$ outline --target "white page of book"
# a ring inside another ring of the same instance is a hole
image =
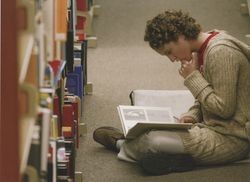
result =
[[[171,107],[171,109],[174,115],[178,117],[182,114],[188,111],[189,108],[193,105],[195,100],[190,91],[186,90],[134,90],[133,93],[133,97],[134,105],[139,106],[163,107]]]
[[[146,122],[169,123],[174,123],[174,121],[172,113],[171,108],[167,107],[166,108],[154,107],[132,106],[119,106],[118,108],[120,116],[123,122],[123,126],[126,132],[133,127],[139,122]]]

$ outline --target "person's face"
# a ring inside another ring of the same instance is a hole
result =
[[[158,53],[164,56],[167,56],[171,61],[172,62],[176,62],[181,61],[179,62],[190,61],[192,58],[192,53],[189,42],[186,40],[184,36],[179,36],[179,39],[176,41],[172,41],[168,43],[164,44],[165,45],[161,48],[156,50]]]

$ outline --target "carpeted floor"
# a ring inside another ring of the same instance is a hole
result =
[[[101,15],[94,19],[94,30],[98,38],[98,48],[88,50],[88,81],[93,83],[94,89],[93,95],[84,97],[84,121],[87,125],[88,133],[80,139],[80,148],[77,153],[76,165],[76,169],[83,172],[83,177],[85,182],[147,181],[200,182],[211,182],[224,181],[231,182],[250,181],[250,164],[233,165],[205,168],[183,173],[176,173],[160,176],[149,176],[143,173],[138,166],[118,160],[115,153],[110,152],[99,145],[92,140],[92,132],[98,127],[105,125],[110,125],[121,128],[116,108],[120,104],[129,104],[128,94],[134,89],[186,89],[183,85],[183,80],[178,74],[178,69],[180,65],[171,63],[168,59],[155,53],[143,40],[145,25],[146,21],[166,9],[181,9],[188,12],[199,21],[205,31],[213,29],[223,29],[241,40],[245,41],[244,35],[250,33],[250,20],[248,16],[242,16],[240,12],[240,0],[131,0],[96,0],[95,3],[101,5]]]

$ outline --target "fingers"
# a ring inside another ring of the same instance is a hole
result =
[[[180,75],[183,76],[183,69],[181,68],[178,70]]]
[[[185,74],[186,71],[184,70],[188,69],[188,65],[191,64],[187,61],[184,62],[183,61],[179,70],[179,74],[184,77],[186,77]]]
[[[192,56],[194,59],[198,58],[198,55],[195,51],[194,53],[193,51]]]
[[[188,70],[191,66],[192,68],[193,63],[193,60],[189,60],[191,61],[185,61],[181,63],[181,68],[183,71],[186,67]]]
[[[195,123],[193,119],[186,119],[182,122],[185,123]]]
[[[195,123],[194,119],[193,118],[188,116],[183,116],[185,117],[180,118],[180,122],[183,123]]]
[[[194,61],[191,60],[189,61],[183,61],[181,65],[186,67]]]

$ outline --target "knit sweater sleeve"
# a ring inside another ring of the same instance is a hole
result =
[[[203,108],[212,114],[216,115],[224,119],[230,118],[234,113],[236,106],[236,95],[239,66],[237,59],[237,55],[236,50],[224,45],[222,45],[213,47],[206,57],[205,79],[199,71],[195,71],[191,74],[185,79],[184,84],[187,86],[194,96],[194,97],[198,99],[201,104]],[[208,82],[208,77],[211,82]]]
[[[181,115],[181,117],[188,116],[192,117],[195,121],[196,122],[198,122],[202,121],[202,114],[200,104],[198,100],[195,100],[195,101],[194,105],[189,108],[188,112],[185,113]]]

